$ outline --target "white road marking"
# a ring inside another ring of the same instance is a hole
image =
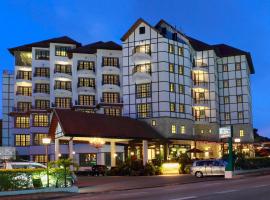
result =
[[[173,199],[169,199],[172,200],[184,200],[197,198],[197,196],[186,196],[188,197],[184,197]]]
[[[145,194],[149,192],[129,192],[120,194],[119,195],[123,196],[136,195],[141,194]]]
[[[224,190],[226,191],[214,192],[217,194],[221,194],[233,192],[240,191],[238,190]]]
[[[253,186],[253,188],[257,188],[269,186],[269,185],[264,184],[262,185]]]

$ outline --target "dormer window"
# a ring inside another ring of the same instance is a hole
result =
[[[139,34],[145,34],[145,27],[143,26],[144,27],[140,27],[139,30]]]

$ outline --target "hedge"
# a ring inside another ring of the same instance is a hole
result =
[[[270,158],[268,157],[258,157],[254,158],[241,158],[236,160],[235,165],[236,169],[241,169],[246,170],[253,169],[266,168],[270,167]]]

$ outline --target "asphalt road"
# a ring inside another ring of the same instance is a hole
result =
[[[92,193],[80,194],[69,197],[59,198],[56,199],[70,199],[75,200],[79,199],[100,200],[118,200],[122,199],[137,200],[141,199],[146,200],[187,200],[191,199],[210,200],[270,200],[270,175],[265,176],[249,177],[242,179],[228,180],[224,180],[208,181],[195,183],[175,185],[159,187],[138,189],[117,191],[98,193]]]

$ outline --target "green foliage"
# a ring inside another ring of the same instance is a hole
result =
[[[177,160],[179,162],[180,166],[180,173],[184,173],[182,174],[188,173],[188,168],[187,166],[191,165],[192,161],[188,155],[186,154],[188,153],[183,153],[185,154],[180,154],[180,155]]]
[[[270,158],[268,157],[263,157],[249,158],[241,157],[237,159],[235,163],[235,168],[238,169],[246,170],[253,169],[266,168],[270,167]]]

